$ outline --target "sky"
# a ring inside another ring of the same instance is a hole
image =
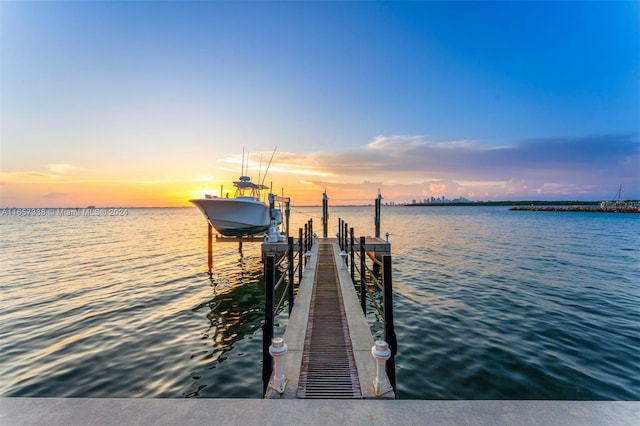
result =
[[[621,184],[626,199],[640,199],[640,1],[358,2],[258,1],[0,1],[0,9],[0,207],[187,206],[189,198],[232,191],[232,182],[240,176],[245,151],[248,174],[290,197],[294,205],[319,205],[325,189],[332,205],[372,203],[380,190],[385,202],[403,203],[433,197],[476,200],[613,200]],[[275,154],[264,178],[274,148]]]

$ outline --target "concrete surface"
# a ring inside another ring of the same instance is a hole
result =
[[[640,422],[640,402],[582,402],[560,401],[427,401],[405,400],[317,400],[215,399],[87,399],[55,398],[0,398],[0,426],[40,425],[58,426],[93,425],[217,425],[442,425],[514,425],[518,426],[541,425],[581,426],[624,425],[637,426]]]

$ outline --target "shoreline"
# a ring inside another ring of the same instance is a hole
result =
[[[609,208],[578,206],[515,206],[508,209],[514,211],[542,211],[565,212],[584,212],[607,213],[640,213],[640,208],[632,206],[608,207]]]

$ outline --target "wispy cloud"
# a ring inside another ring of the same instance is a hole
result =
[[[391,172],[412,173],[421,172],[433,176],[461,179],[484,180],[505,180],[527,176],[580,176],[597,174],[603,176],[616,175],[622,177],[638,173],[639,142],[628,135],[600,135],[581,138],[555,138],[524,140],[505,146],[489,146],[473,141],[432,142],[420,137],[393,136],[389,137],[379,136],[366,146],[365,157],[383,162],[386,170]]]
[[[285,164],[311,164],[317,174],[332,178],[314,181],[318,186],[339,185],[342,190],[358,184],[361,190],[370,190],[368,182],[372,180],[396,194],[416,197],[425,196],[460,196],[484,198],[557,197],[573,196],[595,197],[612,192],[622,183],[637,197],[640,190],[640,142],[630,135],[612,134],[575,138],[554,138],[522,140],[508,145],[489,145],[470,140],[432,141],[422,136],[408,136],[402,135],[378,136],[360,149],[342,153],[288,154],[281,161]]]
[[[209,182],[213,181],[213,177],[209,176],[204,176],[200,177],[191,179],[192,182]]]
[[[45,194],[41,197],[43,198],[48,199],[56,199],[68,197],[69,194],[68,193],[60,192],[51,192],[49,193]]]
[[[55,163],[53,164],[48,164],[47,168],[51,173],[62,175],[70,173],[76,171],[80,171],[84,169],[68,164]]]

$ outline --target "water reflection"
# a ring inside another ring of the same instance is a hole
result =
[[[250,372],[248,386],[255,386],[256,391],[261,390],[260,379],[261,368],[260,364],[262,356],[261,347],[262,327],[264,319],[265,283],[262,264],[255,248],[251,246],[249,255],[245,256],[242,247],[235,254],[233,260],[216,269],[214,261],[214,268],[207,272],[207,281],[211,289],[211,296],[191,309],[194,313],[202,315],[206,322],[200,332],[201,345],[189,355],[196,365],[191,375],[191,382],[183,394],[186,398],[208,396],[222,397],[219,391],[229,374],[230,368],[218,369],[222,363],[236,362],[244,357],[252,366],[245,369]],[[244,352],[241,347],[249,345],[253,350]],[[284,286],[276,293],[276,301],[282,293]],[[283,271],[277,271],[277,280]],[[284,302],[281,312],[288,306]],[[228,380],[239,380],[235,377]]]

